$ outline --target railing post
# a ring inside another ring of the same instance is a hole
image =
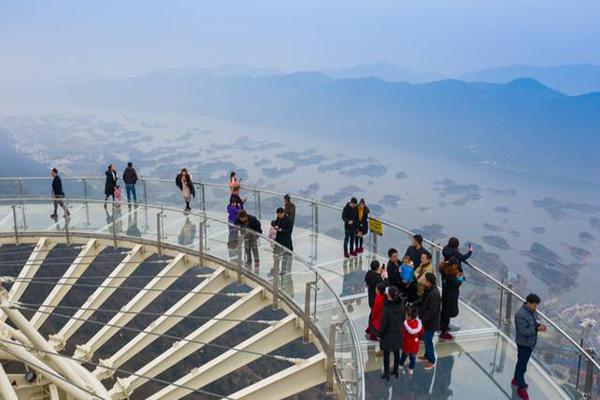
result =
[[[336,336],[338,325],[337,323],[332,323],[330,326],[329,342],[328,347],[327,357],[326,384],[326,393],[334,393],[334,383],[335,361],[335,356]]]
[[[13,204],[12,207],[13,216],[14,226],[15,242],[18,246],[20,243],[19,233],[18,226],[18,221],[17,216],[16,205]]]
[[[162,242],[161,223],[161,219],[162,211],[161,211],[156,214],[156,220],[157,240],[157,251],[159,255],[162,255]]]
[[[279,291],[279,276],[281,257],[276,251],[274,255],[273,276],[273,309],[278,309]]]
[[[115,202],[113,200],[112,207],[112,228],[113,234],[114,248],[118,248],[117,234],[116,225],[116,211],[117,207]]]
[[[593,363],[591,359],[587,359],[586,368],[586,377],[583,391],[583,395],[585,399],[592,399],[593,395],[593,388],[595,368]],[[586,349],[587,353],[592,357],[595,357],[595,351],[592,349]]]
[[[142,193],[144,204],[147,205],[147,198],[148,200],[147,193],[147,186],[146,181],[145,179],[141,179],[142,185]]]
[[[238,285],[242,284],[242,260],[243,250],[242,248],[243,244],[242,229],[240,228],[239,227],[237,235],[238,239],[238,247],[237,251],[238,255],[237,264],[237,281]]]
[[[318,204],[314,203],[313,202],[314,208],[314,231],[315,235],[318,235],[319,233],[319,211]]]
[[[310,323],[310,315],[311,293],[311,289],[317,282],[306,282],[305,291],[305,300],[303,320],[303,342],[308,344],[309,338],[310,329],[309,331]]]
[[[206,205],[205,190],[205,186],[204,184],[200,184],[201,193],[202,201],[202,205],[201,205],[203,213],[205,214],[206,212]]]
[[[18,182],[19,198],[23,199],[23,186],[22,179],[18,179]]]
[[[71,242],[70,237],[70,232],[69,228],[70,218],[68,210],[68,208],[65,204],[64,214],[65,222],[65,233],[67,242],[70,246]]]
[[[204,267],[204,229],[205,221],[201,215],[200,217],[198,238],[199,240],[199,266],[200,268]]]
[[[506,298],[505,311],[505,315],[504,320],[505,318],[505,324],[508,325],[511,323],[512,311],[512,298],[513,298],[512,294],[508,291],[506,293],[507,297]],[[508,282],[507,287],[512,290],[512,284]]]
[[[87,201],[88,194],[87,191],[87,183],[86,178],[84,178],[82,179],[83,189],[83,195],[84,201]]]
[[[500,292],[499,301],[499,305],[498,324],[498,328],[501,328],[506,317],[503,313],[503,304],[504,290],[502,286],[499,287]],[[502,282],[503,284],[503,280],[502,278]]]
[[[261,195],[259,190],[256,190],[256,201],[257,213],[257,217],[260,221],[262,219],[261,206]]]
[[[378,235],[374,233],[371,234],[372,238],[372,250],[373,254],[377,254],[378,252],[377,239]]]

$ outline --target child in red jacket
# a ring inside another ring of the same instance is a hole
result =
[[[407,358],[409,358],[409,364],[408,371],[411,376],[413,374],[416,362],[416,354],[418,353],[420,344],[419,339],[420,335],[424,334],[424,328],[422,322],[417,316],[418,312],[417,307],[411,306],[406,311],[406,318],[402,328],[403,343],[402,344],[402,355],[400,361],[402,367],[405,363]]]
[[[369,339],[374,341],[378,340],[378,334],[381,324],[381,319],[383,311],[383,304],[386,297],[385,293],[386,287],[383,282],[379,282],[376,287],[376,293],[375,301],[371,310],[369,318],[369,325],[366,332],[369,336]]]

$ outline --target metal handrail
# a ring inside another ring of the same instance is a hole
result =
[[[333,294],[335,300],[344,314],[344,319],[343,323],[347,321],[356,348],[357,366],[361,378],[361,399],[365,399],[364,374],[364,363],[360,346],[360,341],[354,325],[342,301],[330,285],[321,275],[317,269],[303,257],[276,242],[264,234],[252,231],[252,233],[269,243],[283,253],[287,253],[306,267],[318,277],[328,291]],[[238,229],[239,226],[232,224],[228,220],[208,215],[203,212],[186,212],[185,216],[194,216],[207,220],[211,220]],[[50,198],[0,198],[0,203],[5,202],[11,202],[22,205],[25,202],[52,202],[56,199]],[[144,208],[157,210],[161,212],[168,211],[184,214],[184,212],[178,209],[163,206],[149,205],[143,205]],[[67,201],[70,203],[83,203],[105,204],[106,202],[102,200],[75,198],[69,197]],[[321,336],[324,338],[328,337],[327,332],[321,332]],[[321,330],[318,326],[313,324],[315,329]],[[0,180],[8,180],[5,178],[0,178]],[[29,178],[32,180],[41,178]],[[342,381],[339,386],[343,387]],[[75,178],[79,180],[84,178]],[[280,290],[276,287],[275,290]]]
[[[574,339],[547,316],[543,313],[538,311],[539,315],[560,334],[564,337],[588,360],[600,371],[600,364]],[[468,261],[464,263],[492,282],[501,289],[505,291],[525,303],[525,298],[520,295],[511,288],[500,281],[474,264]],[[344,209],[341,207],[290,194],[293,199],[314,205],[339,211]],[[415,233],[403,227],[388,221],[377,218],[371,218],[380,222],[384,225],[390,228],[404,233],[413,236]],[[241,188],[251,191],[281,196],[283,197],[285,193],[254,187],[241,186]],[[36,180],[43,179],[51,179],[47,177],[0,177],[0,181]],[[207,182],[195,182],[194,184],[199,186],[216,187],[229,190],[229,186],[224,184],[211,183]],[[174,180],[155,178],[145,178],[141,175],[139,180],[149,182],[174,183]],[[424,242],[442,251],[443,247],[431,240],[424,238]],[[102,180],[106,178],[102,177],[93,177],[82,176],[78,177],[70,177],[65,179],[89,179]]]

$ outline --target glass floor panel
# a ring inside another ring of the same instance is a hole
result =
[[[436,344],[436,367],[430,371],[424,371],[424,362],[418,362],[413,376],[402,372],[398,379],[391,377],[389,382],[381,379],[382,358],[375,356],[373,348],[365,356],[365,377],[366,397],[371,400],[388,399],[457,399],[465,400],[494,399],[517,399],[516,390],[511,385],[517,353],[515,345],[499,334],[485,334],[477,336]],[[530,386],[528,391],[531,399],[565,399],[541,367],[532,360],[525,378]]]

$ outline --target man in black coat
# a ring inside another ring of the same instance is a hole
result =
[[[398,251],[394,248],[388,249],[388,254],[389,260],[387,264],[386,269],[388,277],[388,285],[397,287],[399,290],[401,289],[402,281],[400,273],[400,269],[398,255]]]
[[[422,246],[423,238],[421,235],[417,234],[413,236],[412,245],[407,248],[405,255],[409,257],[413,263],[416,270],[419,267],[421,263],[422,254],[424,253],[429,254],[429,258],[431,259],[431,254]]]
[[[137,200],[135,185],[138,179],[138,177],[135,169],[133,166],[132,162],[128,162],[127,166],[122,174],[122,178],[125,184],[128,204],[131,202],[131,198],[132,196],[135,204]]]
[[[246,254],[246,264],[249,268],[252,262],[252,255],[254,255],[255,266],[256,270],[260,267],[260,263],[258,247],[258,236],[256,233],[262,234],[262,231],[260,222],[255,216],[248,214],[246,210],[240,210],[238,217],[235,222],[235,224],[241,227],[244,235]]]
[[[283,208],[279,207],[276,212],[277,213],[277,217],[275,221],[274,228],[276,232],[275,242],[288,249],[293,252],[292,233],[292,223],[290,217],[285,212]],[[275,250],[280,254],[282,254],[282,273],[286,273],[291,271],[292,256],[289,253],[281,250]]]
[[[436,284],[436,276],[432,273],[425,274],[426,282],[426,289],[422,298],[416,301],[414,304],[420,306],[420,317],[424,327],[425,333],[424,337],[425,341],[425,356],[419,356],[419,360],[428,360],[424,370],[430,370],[434,368],[435,364],[435,352],[433,342],[434,333],[440,329],[440,316],[441,296]]]
[[[342,212],[342,218],[344,222],[345,235],[344,242],[344,257],[349,259],[350,255],[356,256],[357,254],[354,248],[358,222],[358,211],[356,207],[358,203],[357,199],[353,197],[348,204],[347,203]],[[350,252],[348,252],[348,243],[351,243],[349,248]]]
[[[62,182],[60,177],[56,168],[51,169],[51,177],[53,178],[52,183],[52,197],[54,200],[54,209],[53,213],[50,217],[54,219],[58,218],[57,210],[59,205],[62,207],[67,217],[70,215],[69,211],[64,203],[61,199],[65,197],[63,190]]]
[[[377,284],[383,282],[380,270],[381,266],[379,260],[373,260],[370,265],[370,270],[366,273],[365,278],[365,283],[368,289],[368,295],[369,307],[372,308],[374,304],[376,296],[376,290]]]

